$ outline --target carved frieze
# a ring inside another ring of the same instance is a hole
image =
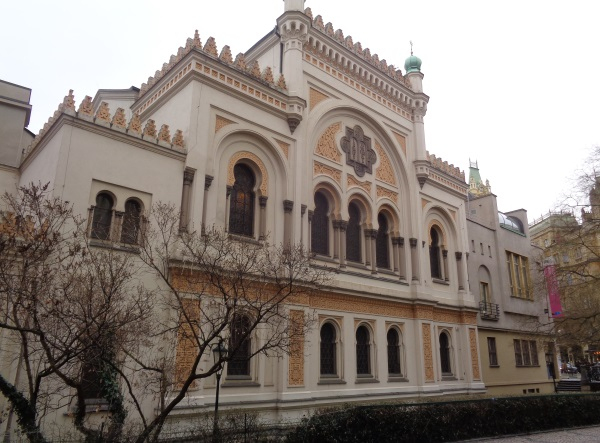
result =
[[[398,193],[388,189],[381,186],[376,186],[377,198],[388,198],[393,201],[397,203]]]
[[[347,187],[348,189],[352,187],[359,187],[363,189],[370,195],[371,191],[372,183],[368,181],[362,182],[358,181],[355,177],[350,174],[347,174]]]
[[[215,127],[215,133],[217,132],[224,127],[230,124],[233,124],[237,122],[235,122],[225,118],[219,115],[216,116]]]
[[[363,177],[367,172],[372,174],[372,165],[377,161],[377,156],[371,145],[371,139],[364,135],[364,130],[357,124],[354,128],[346,127],[346,134],[341,140],[341,148],[346,154],[346,164],[353,167],[355,172],[358,177]]]
[[[330,125],[320,137],[315,150],[315,154],[323,157],[333,161],[341,165],[341,154],[337,147],[335,137],[337,133],[341,130],[341,122]]]
[[[379,157],[380,162],[379,166],[376,170],[376,178],[380,180],[393,186],[397,186],[397,182],[390,160],[388,156],[376,140],[375,144],[375,148]]]
[[[425,382],[431,382],[435,381],[434,377],[432,348],[431,331],[430,324],[424,323],[422,325],[423,347],[424,360],[425,378]]]
[[[290,310],[290,329],[292,333],[290,341],[290,351],[288,371],[288,381],[290,386],[300,386],[304,385],[304,336],[302,332],[304,328],[304,312],[300,310]]]
[[[334,168],[324,164],[316,161],[314,161],[314,168],[313,173],[315,177],[319,175],[325,175],[329,176],[335,180],[341,187],[341,178],[342,172]]]
[[[470,328],[469,331],[470,348],[473,377],[474,380],[481,380],[478,360],[478,353],[476,331],[474,328]]]

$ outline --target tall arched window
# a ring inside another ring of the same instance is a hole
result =
[[[355,203],[350,203],[348,207],[349,218],[346,233],[346,257],[348,261],[361,262],[361,232],[360,219],[361,217],[360,210]]]
[[[333,376],[337,375],[337,360],[336,337],[336,328],[330,323],[326,323],[321,327],[320,336],[320,375]]]
[[[389,242],[388,225],[387,218],[381,213],[379,213],[378,218],[379,229],[378,229],[376,241],[376,262],[378,268],[383,268],[390,269],[389,258]]]
[[[388,373],[391,375],[395,375],[397,376],[401,374],[400,353],[400,337],[397,329],[393,328],[389,328],[387,335],[387,341],[388,363]]]
[[[329,204],[327,199],[323,193],[317,192],[314,198],[315,208],[312,220],[311,233],[311,246],[312,252],[324,255],[329,255]]]
[[[442,272],[440,250],[440,237],[438,231],[433,226],[430,231],[431,244],[429,250],[430,259],[431,277],[438,279],[442,279]]]
[[[97,195],[93,215],[91,233],[91,237],[97,239],[106,240],[110,239],[112,216],[112,211],[114,203],[113,198],[108,193],[102,192]]]
[[[442,375],[451,375],[452,373],[451,363],[450,348],[450,340],[448,335],[445,331],[440,333],[439,339],[440,355],[440,359]]]
[[[356,355],[357,371],[357,375],[371,375],[371,366],[370,343],[370,335],[369,331],[366,326],[359,326],[356,332]]]
[[[248,236],[253,236],[255,197],[254,189],[255,183],[255,177],[253,172],[247,165],[238,163],[234,167],[234,175],[235,179],[230,198],[229,232],[236,234]]]
[[[125,202],[125,212],[123,217],[123,221],[121,233],[121,242],[128,244],[137,244],[140,227],[141,217],[141,205],[136,201],[131,199]]]
[[[251,339],[249,335],[251,322],[247,316],[238,314],[234,316],[231,324],[229,344],[229,350],[234,353],[227,365],[227,376],[250,376]]]

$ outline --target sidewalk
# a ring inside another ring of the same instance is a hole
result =
[[[472,440],[468,440],[469,443],[474,442],[512,443],[529,443],[533,442],[544,443],[587,443],[600,442],[600,426],[594,426],[592,427],[578,428],[556,431],[546,432],[524,435],[508,437],[491,438]]]

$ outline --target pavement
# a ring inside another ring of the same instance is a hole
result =
[[[591,426],[593,427],[577,428],[557,431],[545,432],[523,435],[507,437],[492,438],[468,440],[469,443],[476,442],[511,443],[529,443],[533,442],[542,443],[587,443],[600,442],[600,426]]]

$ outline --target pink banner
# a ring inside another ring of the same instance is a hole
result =
[[[549,299],[551,315],[554,318],[562,317],[563,316],[559,290],[557,278],[556,276],[555,265],[549,265],[544,268],[544,274],[546,282]]]

